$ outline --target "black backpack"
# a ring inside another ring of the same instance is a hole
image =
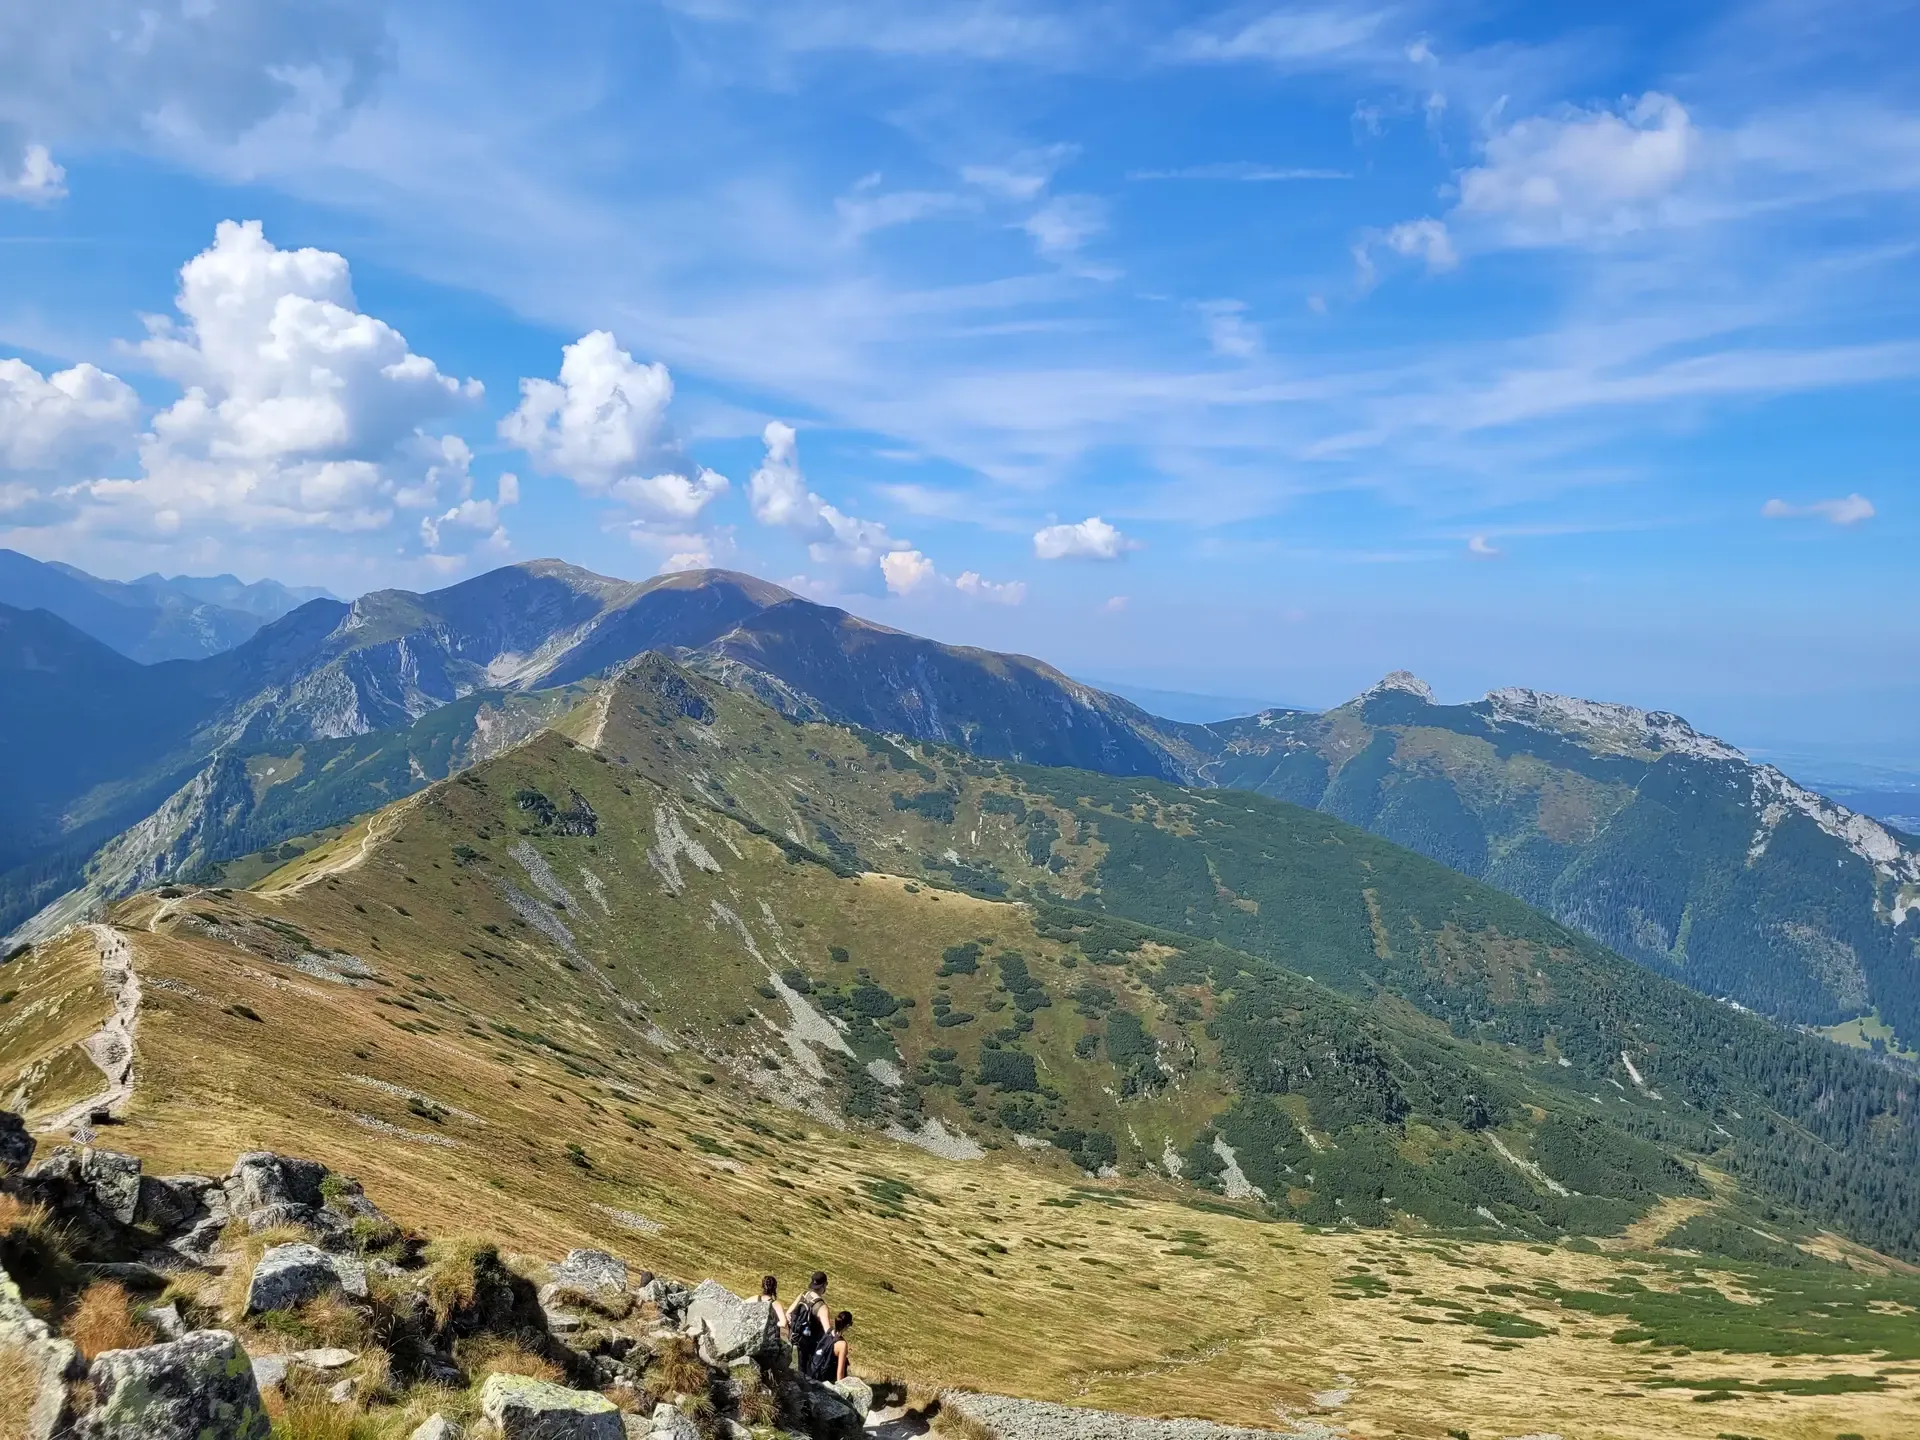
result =
[[[837,1361],[836,1350],[837,1336],[830,1332],[818,1337],[813,1350],[805,1366],[806,1378],[816,1382],[830,1384],[837,1379]]]
[[[803,1372],[809,1366],[814,1351],[824,1336],[816,1312],[817,1300],[803,1295],[794,1305],[788,1316],[791,1339],[801,1363]]]

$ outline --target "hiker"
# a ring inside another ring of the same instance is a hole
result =
[[[811,1277],[808,1289],[796,1301],[788,1312],[789,1338],[795,1349],[800,1371],[806,1375],[816,1349],[831,1326],[824,1298],[829,1279],[824,1271],[815,1271]]]
[[[850,1372],[850,1343],[847,1337],[853,1325],[853,1317],[850,1312],[843,1310],[831,1317],[831,1324],[814,1350],[805,1371],[808,1379],[831,1385],[845,1379]]]
[[[762,1276],[760,1298],[771,1312],[777,1326],[780,1339],[784,1342],[791,1342],[791,1327],[787,1313],[779,1302],[777,1294],[778,1284],[777,1277],[771,1274]]]

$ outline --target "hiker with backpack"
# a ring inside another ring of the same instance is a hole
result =
[[[770,1312],[776,1324],[780,1339],[787,1342],[791,1341],[790,1322],[786,1311],[779,1302],[777,1294],[778,1286],[777,1276],[769,1274],[762,1277],[760,1299]]]
[[[829,1326],[813,1350],[804,1372],[807,1378],[819,1383],[831,1385],[847,1378],[850,1372],[850,1343],[847,1337],[853,1325],[853,1317],[850,1312],[843,1310],[832,1316]]]
[[[824,1299],[829,1277],[822,1271],[815,1271],[811,1277],[808,1289],[795,1301],[786,1316],[788,1336],[795,1349],[799,1370],[802,1375],[810,1375],[814,1355],[833,1325]]]

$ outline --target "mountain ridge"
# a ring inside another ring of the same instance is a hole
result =
[[[80,756],[44,769],[73,783],[40,802],[24,846],[36,867],[10,878],[0,856],[0,928],[11,928],[79,880],[86,855],[176,794],[175,810],[211,793],[218,756],[259,757],[255,769],[284,775],[304,746],[341,745],[358,757],[324,793],[303,780],[300,805],[237,806],[222,820],[184,818],[141,833],[211,837],[210,846],[125,847],[95,874],[168,878],[158,854],[190,867],[225,861],[239,843],[275,844],[297,835],[268,823],[334,825],[438,774],[438,760],[395,777],[377,757],[464,752],[474,733],[449,742],[427,717],[471,695],[535,695],[599,682],[645,651],[659,648],[798,719],[831,719],[1002,759],[1249,789],[1329,812],[1505,889],[1664,974],[1795,1025],[1889,1027],[1888,1051],[1904,1053],[1920,1033],[1920,848],[1668,713],[1507,686],[1465,705],[1441,705],[1418,677],[1398,671],[1328,712],[1276,709],[1205,725],[1168,722],[1034,658],[944,644],[862,619],[740,572],[696,571],[630,583],[548,559],[502,568],[435,592],[377,591],[352,603],[312,600],[225,655],[122,674],[130,698],[113,699],[114,679],[48,702],[50,717],[95,710],[122,717]],[[118,744],[137,760],[116,773],[107,752]],[[38,743],[60,758],[57,718]],[[489,700],[458,725],[501,714]]]

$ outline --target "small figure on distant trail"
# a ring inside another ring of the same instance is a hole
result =
[[[795,1349],[800,1371],[807,1374],[816,1349],[830,1328],[830,1317],[824,1299],[829,1279],[824,1271],[815,1271],[811,1278],[809,1288],[796,1301],[788,1312],[789,1338]]]
[[[830,1325],[814,1350],[805,1371],[807,1378],[831,1385],[846,1378],[850,1372],[850,1343],[847,1336],[853,1325],[853,1317],[850,1312],[843,1310],[832,1316]]]
[[[780,1337],[784,1341],[791,1341],[791,1329],[788,1316],[778,1299],[778,1283],[776,1275],[764,1275],[761,1282],[760,1298],[770,1311],[776,1323]]]

